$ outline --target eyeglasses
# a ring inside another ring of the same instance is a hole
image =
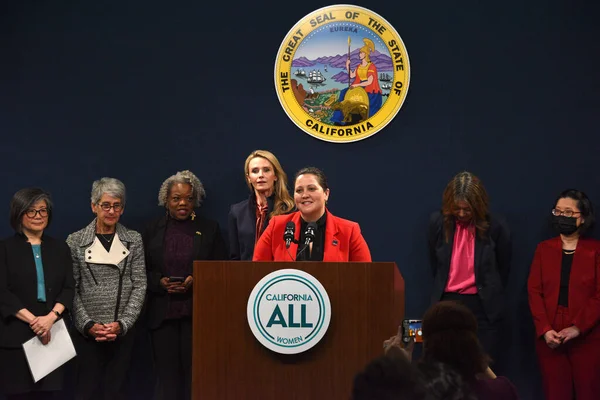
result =
[[[48,216],[48,210],[45,208],[37,210],[35,209],[29,209],[24,213],[30,218],[35,218],[39,212],[40,217],[44,218]]]
[[[560,216],[571,217],[575,214],[581,214],[581,212],[569,210],[562,211],[558,209],[552,209],[551,211],[553,216]]]
[[[101,203],[99,205],[103,211],[107,211],[107,212],[111,210],[111,208],[114,209],[115,212],[118,212],[122,210],[123,209],[123,205],[120,203],[116,203],[111,205],[110,203]]]

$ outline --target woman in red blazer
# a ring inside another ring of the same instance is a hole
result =
[[[552,211],[554,227],[561,233],[558,237],[541,242],[537,247],[531,268],[528,283],[529,303],[536,331],[536,349],[542,374],[544,390],[548,400],[595,400],[600,399],[600,241],[581,237],[593,226],[594,216],[591,203],[584,193],[576,190],[567,190],[560,194]]]
[[[312,167],[307,167],[299,171],[296,175],[294,189],[294,201],[298,211],[291,214],[273,217],[255,247],[253,261],[310,261],[343,262],[351,261],[370,262],[371,258],[370,252],[357,223],[333,216],[325,207],[330,193],[324,173],[319,169]],[[284,236],[289,222],[293,222],[295,229],[295,233],[292,240],[287,248]],[[314,239],[306,246],[306,235],[311,236],[307,228],[313,227],[315,223]]]

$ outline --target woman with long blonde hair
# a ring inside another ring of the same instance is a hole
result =
[[[268,223],[271,217],[290,213],[294,208],[294,202],[288,191],[287,184],[287,176],[276,156],[267,150],[255,150],[247,158],[244,165],[245,180],[251,192],[249,198],[239,203],[232,205],[229,214],[229,230],[230,260],[252,260],[255,245]]]

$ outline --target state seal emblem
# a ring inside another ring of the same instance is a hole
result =
[[[379,15],[365,8],[351,5],[332,5],[312,12],[299,21],[289,32],[283,41],[278,52],[275,65],[275,86],[280,103],[291,120],[300,128],[313,137],[330,142],[353,142],[370,137],[386,126],[397,114],[405,101],[410,81],[410,66],[407,51],[401,38],[392,25]]]

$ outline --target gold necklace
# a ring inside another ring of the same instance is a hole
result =
[[[567,255],[571,255],[575,253],[575,250],[569,250],[563,249],[563,253]]]

